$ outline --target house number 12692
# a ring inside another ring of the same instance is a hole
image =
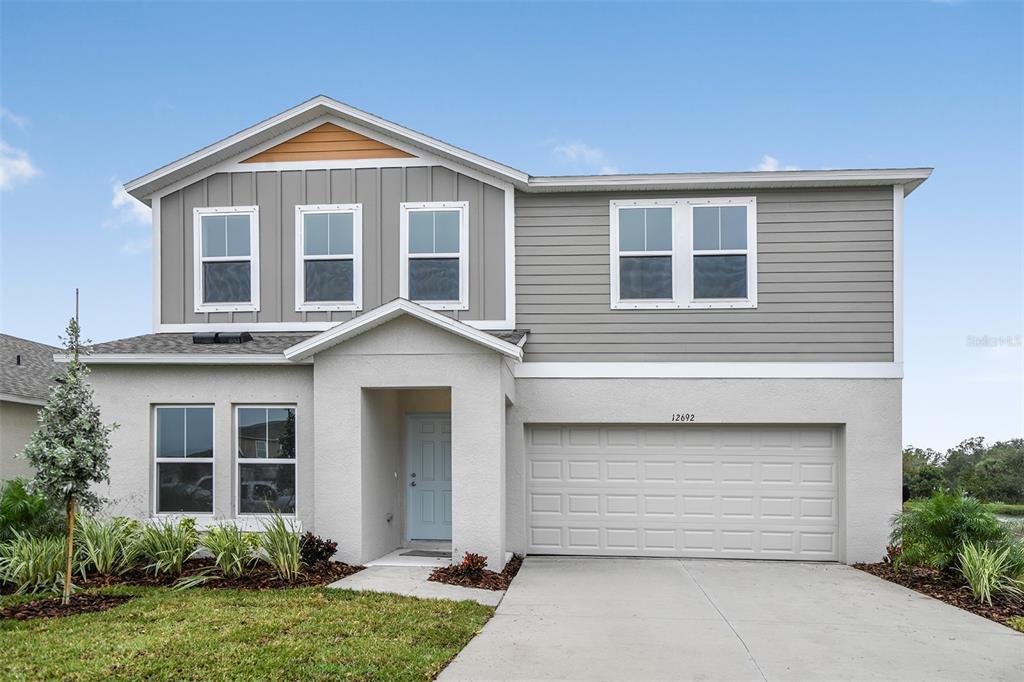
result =
[[[691,422],[695,421],[695,415],[692,413],[673,413],[671,416],[671,422]]]

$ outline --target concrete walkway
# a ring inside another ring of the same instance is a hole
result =
[[[843,565],[744,561],[542,558],[528,558],[491,621],[442,673],[441,680],[535,679],[622,680],[823,680],[846,679],[935,680],[1024,680],[1024,636],[995,623]]]
[[[426,580],[435,568],[428,566],[369,565],[361,571],[330,584],[331,588],[393,593],[408,596],[433,599],[447,599],[456,601],[471,600],[489,606],[497,606],[506,592],[463,587],[430,581]]]

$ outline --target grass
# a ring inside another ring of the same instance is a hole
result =
[[[133,594],[138,597],[110,611],[34,621],[0,620],[0,639],[5,653],[0,658],[0,680],[44,679],[92,680],[109,679],[201,680],[214,679],[432,679],[487,621],[494,610],[476,603],[416,599],[400,596],[318,588],[254,591],[208,589],[174,592],[165,589],[119,587],[105,590],[113,594]]]
[[[990,512],[1000,515],[1007,516],[1015,516],[1024,517],[1024,504],[991,503],[986,505]]]

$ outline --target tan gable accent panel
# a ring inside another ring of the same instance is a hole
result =
[[[332,123],[327,123],[301,134],[244,160],[243,163],[347,159],[406,158],[413,155],[355,132],[343,128]]]

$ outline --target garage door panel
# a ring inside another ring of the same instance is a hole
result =
[[[711,557],[732,556],[818,560],[837,560],[839,462],[838,439],[829,427],[626,427],[530,426],[527,438],[527,505],[530,551],[541,553]]]

